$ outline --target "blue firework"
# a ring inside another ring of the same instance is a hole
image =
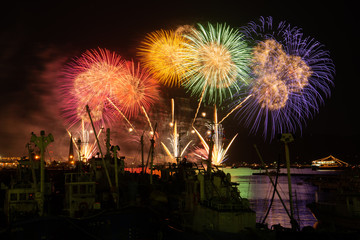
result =
[[[284,21],[274,25],[273,19],[270,17],[265,18],[261,17],[259,22],[251,22],[240,30],[246,37],[253,47],[251,67],[251,75],[253,79],[249,85],[247,94],[251,95],[237,112],[236,116],[254,133],[261,131],[264,137],[272,139],[278,134],[286,132],[292,132],[301,131],[308,119],[318,112],[320,105],[324,103],[324,99],[330,96],[335,70],[333,62],[330,57],[329,51],[320,43],[313,38],[304,36],[301,29],[297,27],[292,27]],[[244,99],[244,95],[239,94],[233,104],[235,107]]]

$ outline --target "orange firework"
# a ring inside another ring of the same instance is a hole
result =
[[[182,31],[186,30],[179,30],[175,32],[171,30],[160,30],[148,34],[138,49],[139,50],[138,54],[145,67],[147,67],[157,80],[163,84],[167,86],[180,86],[182,77],[184,71],[182,68],[182,59],[179,54],[179,53],[183,51],[185,39],[182,35]]]
[[[140,68],[139,64],[136,64],[132,61],[130,61],[125,64],[125,71],[120,80],[120,84],[117,84],[117,88],[113,95],[114,100],[117,104],[122,112],[130,118],[137,115],[141,111],[148,110],[159,98],[159,87],[157,83],[146,70]]]

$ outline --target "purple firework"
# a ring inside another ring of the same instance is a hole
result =
[[[261,17],[259,23],[251,22],[240,30],[252,44],[253,48],[251,66],[253,79],[249,86],[247,94],[251,96],[244,102],[242,107],[238,110],[236,116],[254,133],[262,131],[264,137],[272,139],[278,134],[289,132],[301,131],[302,127],[313,114],[318,112],[320,105],[324,103],[324,98],[330,96],[330,88],[333,84],[333,76],[335,71],[333,62],[330,58],[329,51],[325,50],[323,45],[312,38],[304,36],[300,29],[296,27],[292,27],[287,23],[283,21],[275,25],[271,17],[265,18]],[[237,100],[233,103],[236,107],[245,97],[239,94]]]

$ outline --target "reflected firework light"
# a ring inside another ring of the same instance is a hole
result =
[[[261,128],[263,131],[263,136],[272,139],[279,133],[301,131],[302,126],[312,115],[318,111],[319,104],[323,103],[323,97],[328,97],[330,94],[330,87],[333,83],[334,66],[329,54],[320,43],[309,37],[305,38],[300,28],[292,27],[287,22],[281,22],[277,25],[274,25],[272,18],[260,18],[260,23],[251,22],[241,30],[248,39],[253,41],[253,56],[251,65],[253,80],[250,85],[248,96],[252,96],[243,103],[243,107],[239,109],[237,116],[255,133]],[[234,106],[243,101],[243,98],[240,96],[233,104]]]

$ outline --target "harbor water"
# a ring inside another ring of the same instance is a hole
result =
[[[222,170],[226,173],[230,173],[232,182],[239,183],[238,187],[241,197],[246,198],[250,201],[251,207],[256,213],[257,222],[262,222],[267,212],[274,189],[268,175],[253,175],[253,173],[264,173],[264,170],[247,168],[240,167],[241,168],[225,168]],[[310,168],[304,168],[300,169],[296,168],[291,168],[292,193],[294,206],[294,216],[302,228],[305,226],[313,226],[317,221],[305,204],[315,201],[315,194],[317,190],[317,186],[313,185],[309,180],[313,176],[321,174],[335,174],[335,171],[315,171]],[[276,193],[273,202],[265,222],[270,227],[275,224],[279,224],[284,227],[291,227],[290,221],[288,215]],[[290,209],[289,204],[288,178],[286,174],[286,167],[279,170],[281,174],[278,179],[277,189],[287,208]],[[274,181],[275,181],[275,176],[271,176]]]

